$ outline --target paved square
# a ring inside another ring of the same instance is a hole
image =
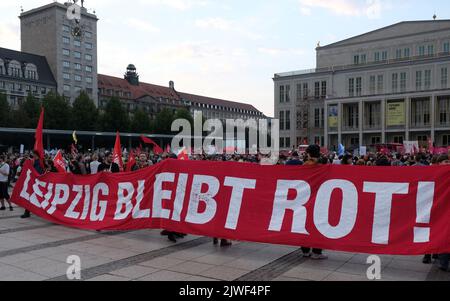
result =
[[[368,255],[326,251],[329,260],[317,261],[302,258],[299,248],[292,247],[242,242],[235,242],[231,248],[222,248],[212,245],[212,239],[190,235],[174,244],[162,237],[159,230],[144,230],[129,232],[100,232],[78,230],[51,224],[37,217],[23,220],[18,217],[23,210],[16,207],[14,212],[5,211],[0,213],[0,281],[15,281],[67,280],[66,272],[70,266],[67,262],[68,255],[77,255],[81,260],[82,280],[97,281],[232,281],[236,280],[251,281],[368,281],[366,274],[369,266],[366,262]],[[381,281],[450,281],[450,274],[439,271],[436,265],[425,265],[421,263],[421,256],[381,256]]]

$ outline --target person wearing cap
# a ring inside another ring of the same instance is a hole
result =
[[[306,150],[306,160],[305,165],[310,166],[316,166],[320,164],[320,156],[321,158],[320,147],[317,145],[310,145]],[[323,250],[321,249],[313,248],[311,253],[311,247],[302,247],[301,249],[303,253],[303,257],[307,258],[311,257],[309,258],[316,260],[321,260],[328,259],[328,257],[327,256],[323,254]]]

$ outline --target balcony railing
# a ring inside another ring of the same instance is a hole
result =
[[[382,65],[386,65],[398,63],[411,62],[425,60],[429,60],[437,58],[450,58],[450,52],[442,52],[429,55],[417,56],[413,56],[405,58],[396,59],[392,59],[380,61],[355,64],[334,66],[321,68],[317,68],[302,70],[287,72],[279,73],[275,74],[274,78],[287,77],[308,74],[314,73],[325,72],[333,72],[362,67]]]

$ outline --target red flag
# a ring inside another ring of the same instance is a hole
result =
[[[41,160],[41,165],[44,169],[44,164],[45,154],[43,144],[43,135],[44,115],[44,109],[42,106],[40,116],[36,130],[35,135],[35,141],[34,150],[38,152]]]
[[[178,159],[181,160],[189,160],[189,158],[186,148],[183,148],[179,154],[178,155]]]
[[[147,144],[153,145],[153,149],[154,153],[158,155],[163,153],[164,152],[162,148],[151,139],[146,137],[142,135],[141,138],[142,141]]]
[[[78,151],[75,145],[72,143],[71,146],[71,153],[74,158],[78,155]]]
[[[136,166],[136,159],[134,150],[131,150],[130,153],[127,164],[126,168],[126,172],[131,172],[133,167],[134,167],[135,164]]]
[[[66,163],[62,156],[61,151],[59,150],[53,160],[55,168],[57,169],[59,173],[66,173]]]
[[[117,132],[115,146],[114,145],[113,158],[113,162],[119,165],[120,171],[122,171],[124,170],[123,166],[122,153],[120,140],[120,136],[119,132]]]

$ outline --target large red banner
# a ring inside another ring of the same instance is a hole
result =
[[[94,230],[165,229],[182,233],[247,241],[312,247],[342,251],[376,254],[413,255],[450,252],[450,185],[449,168],[445,166],[427,167],[389,167],[323,166],[264,166],[242,163],[168,160],[139,172],[114,174],[106,173],[87,176],[78,176],[70,174],[47,174],[40,177],[29,162],[25,165],[21,176],[16,185],[12,199],[16,204],[49,221],[71,227]]]

